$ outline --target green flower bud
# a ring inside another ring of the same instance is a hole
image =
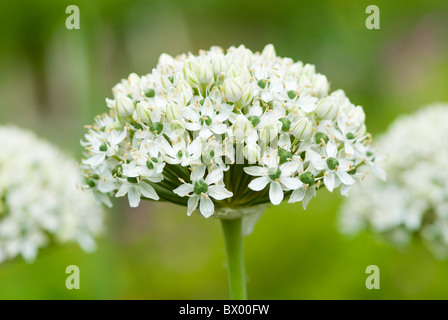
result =
[[[267,83],[267,81],[263,80],[259,80],[257,83],[258,86],[263,89],[266,87]]]
[[[304,173],[299,176],[300,181],[310,186],[314,184],[315,180],[313,179],[315,178],[313,174],[309,171]]]
[[[122,165],[120,164],[116,165],[112,170],[112,174],[113,176],[122,177],[123,169],[122,170]]]
[[[210,116],[205,116],[207,117],[201,117],[199,120],[200,124],[203,125],[204,125],[204,123],[208,126],[210,126],[212,124],[212,120]]]
[[[149,89],[145,94],[145,96],[149,98],[153,98],[155,95],[155,90],[153,89]]]
[[[290,90],[287,92],[288,97],[292,100],[296,98],[297,96],[297,95],[296,91]]]
[[[279,149],[278,151],[278,155],[280,159],[280,164],[282,164],[288,161],[290,160],[288,159],[292,159],[292,153],[284,149]]]
[[[104,144],[100,145],[99,150],[103,152],[107,151],[108,148],[106,143],[102,143]]]
[[[269,169],[268,171],[268,175],[271,180],[275,180],[279,178],[280,177],[282,172],[281,171],[280,169]]]
[[[291,125],[291,121],[289,119],[285,118],[281,118],[279,120],[282,124],[282,128],[280,129],[284,132],[288,132],[290,129]]]
[[[91,188],[95,187],[96,184],[94,180],[88,178],[84,179],[86,180],[87,185]]]
[[[248,119],[252,124],[254,128],[255,127],[260,123],[260,118],[257,116],[249,116]]]
[[[157,123],[153,123],[150,127],[150,131],[155,134],[160,134],[162,132],[163,128],[163,124],[160,122],[155,122]]]
[[[329,139],[327,135],[325,133],[321,132],[317,132],[315,135],[315,140],[316,144],[321,144],[323,139],[324,143],[328,143]]]
[[[346,138],[349,140],[352,140],[356,138],[356,136],[352,133],[350,132],[346,134]]]
[[[202,193],[206,193],[208,190],[208,184],[201,180],[196,182],[195,181],[194,188],[194,193],[201,195]]]
[[[127,177],[127,181],[131,183],[138,183],[138,177]]]
[[[339,165],[339,161],[336,159],[332,157],[329,157],[326,161],[327,165],[330,170],[335,170],[338,165]]]

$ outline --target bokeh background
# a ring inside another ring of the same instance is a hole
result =
[[[278,55],[317,65],[317,71],[327,76],[333,89],[342,88],[353,103],[363,106],[367,115],[368,130],[376,137],[400,114],[409,113],[431,102],[448,100],[448,4],[447,0],[433,1],[334,1],[188,0],[168,1],[114,0],[100,1],[22,0],[0,2],[0,124],[12,123],[34,130],[79,160],[82,151],[78,141],[83,137],[84,125],[92,123],[94,116],[106,111],[105,98],[111,96],[111,87],[130,73],[146,74],[150,72],[163,52],[175,55],[189,51],[196,53],[213,45],[226,47],[242,44],[258,52],[268,43],[274,43]],[[99,239],[97,252],[86,254],[75,245],[51,246],[41,250],[36,263],[29,264],[19,259],[0,265],[0,299],[227,299],[227,289],[224,245],[219,221],[198,216],[187,217],[184,208],[169,204],[147,202],[132,211],[125,200],[118,199],[107,215],[107,232]],[[258,299],[448,299],[448,261],[437,261],[417,242],[405,250],[400,251],[366,234],[350,239],[339,234],[336,228],[337,211],[342,200],[339,195],[320,191],[317,199],[313,200],[305,212],[299,204],[285,204],[269,208],[245,242],[249,298]],[[381,274],[381,290],[367,290],[365,268],[372,264],[379,266]],[[379,5],[381,30],[369,30],[365,27],[366,7],[371,4]],[[81,290],[67,290],[65,268],[73,264],[80,266]],[[71,4],[79,5],[81,30],[67,30],[65,8]]]

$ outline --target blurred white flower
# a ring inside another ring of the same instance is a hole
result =
[[[397,245],[407,245],[415,237],[420,237],[437,258],[448,258],[448,252],[448,104],[433,104],[413,114],[399,118],[379,140],[379,146],[385,155],[384,159],[376,159],[375,162],[380,162],[387,174],[387,182],[376,179],[367,179],[363,185],[353,190],[352,196],[342,208],[340,219],[341,230],[346,233],[357,233],[364,229],[368,229],[383,236]],[[366,155],[373,160],[375,156],[369,153]]]
[[[48,142],[38,139],[33,133],[11,126],[0,126],[0,262],[14,258],[20,255],[26,260],[30,262],[36,258],[39,249],[47,245],[52,239],[60,243],[75,241],[86,251],[92,251],[95,247],[94,236],[100,233],[103,223],[103,211],[94,201],[91,194],[82,191],[79,186],[83,183],[76,162],[63,154]],[[93,185],[99,183],[99,176],[89,176],[88,184]]]

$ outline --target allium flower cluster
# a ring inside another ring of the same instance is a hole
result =
[[[369,229],[398,245],[408,244],[415,237],[420,238],[436,256],[442,258],[448,256],[448,147],[447,139],[448,133],[448,105],[431,105],[413,115],[399,118],[380,139],[378,143],[385,155],[383,166],[387,173],[387,183],[376,179],[366,179],[361,188],[356,188],[350,198],[341,211],[341,227],[344,232],[349,233],[359,232],[363,229]]]
[[[353,105],[341,90],[329,93],[329,84],[325,76],[315,72],[315,66],[276,56],[273,45],[267,45],[261,53],[254,53],[242,45],[224,50],[214,46],[208,51],[201,51],[198,56],[189,53],[174,57],[164,54],[160,57],[158,65],[150,74],[139,76],[133,73],[113,88],[114,99],[106,99],[109,113],[97,117],[95,123],[89,127],[82,144],[87,150],[83,168],[90,187],[98,199],[111,206],[109,196],[127,196],[131,207],[138,206],[141,198],[168,201],[187,206],[189,215],[197,208],[205,218],[215,214],[223,218],[222,208],[237,210],[266,203],[279,204],[285,199],[294,202],[302,201],[305,208],[319,187],[325,186],[330,192],[339,187],[343,194],[373,166],[374,154],[369,145],[371,140],[364,123],[365,115],[362,107]]]
[[[28,261],[34,260],[40,248],[46,245],[52,240],[59,242],[76,241],[84,250],[89,251],[95,248],[95,243],[93,237],[101,231],[103,218],[103,211],[94,201],[91,195],[80,190],[79,186],[82,180],[77,163],[63,154],[48,142],[38,139],[33,133],[11,126],[2,126],[0,132],[0,263],[20,255]]]

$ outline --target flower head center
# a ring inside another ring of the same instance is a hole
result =
[[[326,160],[327,165],[330,170],[335,170],[338,165],[339,167],[339,161],[336,159],[332,157],[331,157]]]
[[[194,185],[194,193],[198,195],[209,192],[208,191],[208,184],[203,181],[204,180],[198,180],[200,181],[196,181]]]
[[[269,169],[268,171],[268,175],[271,180],[275,181],[280,177],[282,173],[280,169]]]

